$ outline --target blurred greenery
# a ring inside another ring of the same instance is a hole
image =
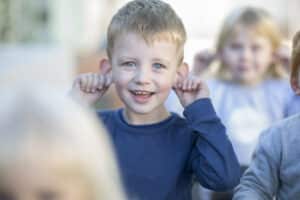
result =
[[[49,41],[50,37],[49,24],[49,0],[0,0],[0,43],[22,43],[41,42],[45,42]]]

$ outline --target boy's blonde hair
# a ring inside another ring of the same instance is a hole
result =
[[[260,8],[250,7],[242,7],[235,10],[228,15],[224,22],[218,37],[216,45],[216,51],[220,54],[227,42],[236,32],[238,27],[246,28],[250,28],[254,30],[257,34],[268,38],[272,46],[273,52],[274,52],[279,48],[281,44],[283,39],[279,28],[275,21],[271,16],[266,10]],[[278,78],[283,78],[286,74],[284,73],[283,66],[272,63],[267,72],[271,77]],[[227,67],[224,63],[220,63],[220,67],[217,74],[220,78],[226,79],[229,73]]]
[[[99,121],[89,112],[61,95],[57,95],[48,88],[39,89],[27,88],[25,89],[11,89],[7,92],[2,90],[0,110],[0,188],[4,183],[2,177],[11,173],[10,170],[17,166],[28,166],[25,164],[44,163],[51,163],[51,167],[55,167],[49,173],[68,178],[79,180],[85,188],[82,189],[87,192],[87,199],[92,200],[105,200],[109,199],[124,200],[125,198],[121,187],[118,170],[109,140],[103,127],[99,125]]]
[[[300,61],[300,31],[299,31],[294,35],[293,40],[292,49],[291,66],[291,80],[293,80],[293,79],[298,81],[298,85],[299,83],[299,79],[300,73],[299,75]]]
[[[114,43],[119,36],[128,32],[135,33],[141,36],[147,43],[151,43],[156,40],[162,39],[166,39],[176,43],[178,50],[181,50],[180,55],[179,62],[181,63],[183,59],[183,50],[184,44],[186,40],[186,32],[183,24],[181,20],[177,15],[170,5],[166,3],[159,0],[135,0],[128,3],[123,7],[114,15],[108,28],[107,35],[107,53],[109,58],[113,57],[112,56],[112,52],[114,47]]]

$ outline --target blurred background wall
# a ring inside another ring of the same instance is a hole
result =
[[[0,0],[0,68],[9,68],[14,70],[19,73],[24,73],[25,78],[37,81],[43,80],[56,86],[62,89],[67,89],[70,87],[72,80],[77,73],[92,71],[97,71],[98,63],[100,58],[105,55],[104,51],[105,43],[105,30],[113,13],[128,0]],[[300,0],[211,0],[207,1],[201,0],[164,0],[172,5],[182,19],[186,27],[188,34],[188,38],[185,55],[186,61],[191,64],[194,53],[202,48],[213,47],[215,38],[218,32],[224,18],[233,8],[244,5],[249,5],[260,6],[268,10],[277,20],[288,42],[291,37],[300,26],[299,20],[300,18]]]

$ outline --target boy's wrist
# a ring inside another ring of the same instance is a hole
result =
[[[185,108],[193,104],[193,103],[198,101],[199,100],[207,99],[210,97],[208,95],[204,95],[202,96],[201,96],[192,101],[184,103],[183,106]]]
[[[199,116],[206,116],[204,117],[211,116],[216,116],[216,113],[213,106],[210,98],[202,98],[198,99],[189,105],[184,108],[184,110],[183,115],[187,118],[193,120],[198,120],[199,118]]]

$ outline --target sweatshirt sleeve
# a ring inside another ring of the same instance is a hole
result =
[[[215,112],[210,99],[206,98],[207,99],[201,99],[194,102],[190,105],[186,107],[183,114],[187,120],[188,125],[196,136],[196,142],[192,150],[189,160],[188,169],[192,171],[195,175],[200,184],[209,189],[217,191],[224,191],[232,189],[239,183],[240,175],[240,166],[239,164],[231,143],[226,134],[226,130],[220,119],[217,116]]]
[[[273,128],[268,130],[261,135],[259,143],[256,150],[251,164],[241,179],[241,181],[237,188],[235,189],[234,200],[248,199],[267,200],[272,200],[279,186],[279,181],[278,172],[280,164],[280,159],[282,147],[280,137],[280,133],[278,129]]]

